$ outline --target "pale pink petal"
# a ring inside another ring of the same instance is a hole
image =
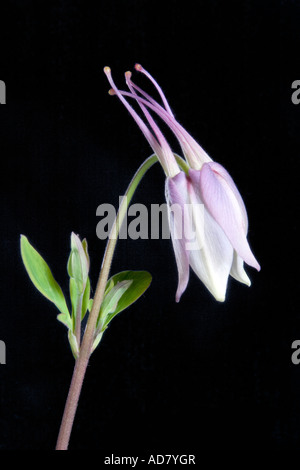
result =
[[[238,281],[245,284],[249,286],[251,285],[251,282],[249,278],[244,269],[244,263],[241,257],[234,251],[233,261],[230,273],[231,276]]]
[[[233,248],[223,231],[215,220],[203,206],[203,214],[201,218],[201,225],[197,225],[197,221],[194,217],[196,240],[194,250],[189,251],[189,255],[190,265],[196,274],[215,298],[219,301],[224,301],[225,297],[228,279],[233,259]],[[202,202],[192,184],[189,189],[190,202],[194,207]]]
[[[210,162],[210,167],[216,175],[219,175],[230,188],[235,197],[236,200],[239,206],[243,222],[243,226],[245,230],[245,234],[247,235],[248,229],[248,218],[246,208],[244,202],[240,193],[232,178],[225,168],[223,166],[216,162]]]
[[[241,258],[249,265],[255,268],[259,271],[260,267],[250,248],[246,237],[247,229],[244,205],[241,203],[242,199],[237,196],[238,192],[232,180],[224,168],[219,165],[208,163],[203,165],[201,171],[190,170],[190,174],[191,180],[197,182],[196,188],[207,209],[215,220],[223,230],[233,247]]]
[[[178,286],[176,294],[176,302],[179,302],[180,299],[187,286],[189,279],[189,256],[186,250],[186,242],[184,234],[183,219],[184,207],[187,202],[187,181],[185,173],[181,172],[174,177],[166,179],[166,197],[168,208],[170,230],[172,241],[178,272]]]

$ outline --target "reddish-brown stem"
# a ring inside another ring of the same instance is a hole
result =
[[[154,154],[143,163],[134,176],[126,192],[121,204],[111,231],[111,235],[108,241],[102,264],[91,311],[89,315],[83,338],[75,365],[63,416],[57,441],[56,450],[67,450],[74,420],[85,374],[91,353],[93,344],[95,337],[96,325],[101,305],[103,300],[112,260],[120,228],[129,204],[134,193],[139,183],[144,175],[153,164],[158,160]]]

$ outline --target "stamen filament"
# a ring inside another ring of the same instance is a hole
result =
[[[150,74],[150,73],[145,70],[141,65],[142,64],[135,64],[135,69],[140,72],[147,76],[148,79],[152,82],[159,93],[166,109],[169,114],[174,118],[174,116],[171,110],[167,100],[161,88],[156,81]]]
[[[165,172],[168,177],[172,177],[179,173],[180,169],[169,146],[163,136],[156,132],[157,127],[153,120],[154,126],[152,125],[151,120],[148,120],[153,129],[156,134],[158,141],[156,139],[140,117],[133,108],[132,108],[124,97],[122,92],[117,88],[112,78],[111,73],[111,69],[108,67],[104,67],[104,71],[112,88],[109,92],[110,95],[116,94],[121,101],[134,119],[142,131],[148,142],[156,154]],[[131,95],[135,97],[136,95],[131,93]]]
[[[213,161],[211,159],[198,143],[190,136],[187,132],[176,120],[174,116],[170,116],[166,111],[160,104],[144,91],[130,80],[131,86],[134,88],[142,95],[151,103],[162,112],[164,116],[160,116],[170,127],[178,139],[181,145],[186,158],[192,160],[193,168],[200,169],[201,165],[198,157],[200,153],[203,160],[205,162]],[[158,114],[157,110],[154,111]]]
[[[211,161],[211,159],[195,140],[191,137],[179,123],[160,105],[156,101],[152,99],[148,101],[135,94],[130,93],[125,91],[119,91],[122,95],[130,97],[143,104],[154,111],[158,116],[166,122],[174,133],[182,147],[186,157],[192,164],[191,166],[195,169],[200,169],[202,165],[199,161],[198,153],[202,153],[201,154],[203,161],[207,162]],[[131,81],[131,85],[141,93],[145,95],[145,92],[138,87]]]
[[[174,160],[174,155],[161,131],[149,112],[148,111],[144,104],[138,101],[138,103],[142,110],[145,116],[153,130],[161,146],[166,153],[170,159]],[[131,72],[126,72],[125,74],[126,82],[132,94],[138,97],[132,85],[131,78]]]
[[[121,101],[134,119],[142,131],[155,153],[159,152],[159,147],[158,143],[148,128],[132,107],[129,104],[122,95],[123,94],[119,91],[114,82],[111,75],[111,71],[110,67],[104,67],[104,71],[112,88],[109,92],[110,95],[116,94]]]

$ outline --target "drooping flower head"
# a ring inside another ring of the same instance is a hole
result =
[[[139,63],[134,68],[148,77],[159,93],[163,106],[131,81],[131,72],[124,73],[129,91],[119,90],[113,81],[109,66],[104,69],[112,88],[109,92],[118,96],[138,124],[161,163],[166,175],[166,198],[168,203],[170,228],[179,276],[176,300],[178,302],[188,283],[190,266],[217,300],[224,301],[229,274],[240,282],[250,285],[250,281],[243,267],[244,262],[258,270],[260,267],[251,250],[247,241],[248,223],[247,213],[241,195],[229,174],[221,165],[213,161],[201,147],[176,120],[162,90],[155,80]],[[181,171],[167,142],[149,111],[153,112],[170,127],[179,142],[186,160],[190,167],[188,175]],[[151,131],[127,101],[125,97],[135,100],[139,105],[146,118]],[[172,210],[173,205],[178,205],[185,216],[180,218]],[[194,233],[193,244],[186,234]],[[196,209],[199,205],[203,207],[202,216]],[[191,208],[186,218],[186,207]],[[182,222],[186,226],[182,231]]]

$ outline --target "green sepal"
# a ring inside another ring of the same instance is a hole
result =
[[[70,297],[72,308],[72,316],[73,318],[76,313],[77,303],[79,294],[78,293],[77,287],[75,279],[71,277],[69,281],[69,285]]]
[[[78,292],[81,294],[84,292],[86,285],[89,269],[89,257],[87,253],[87,241],[81,242],[79,237],[72,232],[71,237],[71,252],[68,261],[67,265],[67,269],[69,276],[75,280]]]
[[[90,265],[90,259],[88,251],[88,244],[86,239],[83,239],[82,242],[82,246],[84,250],[88,264],[88,268]]]
[[[74,334],[76,327],[76,317],[79,304],[81,304],[81,321],[84,317],[88,309],[90,292],[91,288],[88,273],[89,272],[90,260],[88,252],[88,248],[86,239],[81,241],[79,237],[72,232],[71,237],[71,250],[67,265],[67,269],[70,279],[70,296],[72,307],[72,330]]]

